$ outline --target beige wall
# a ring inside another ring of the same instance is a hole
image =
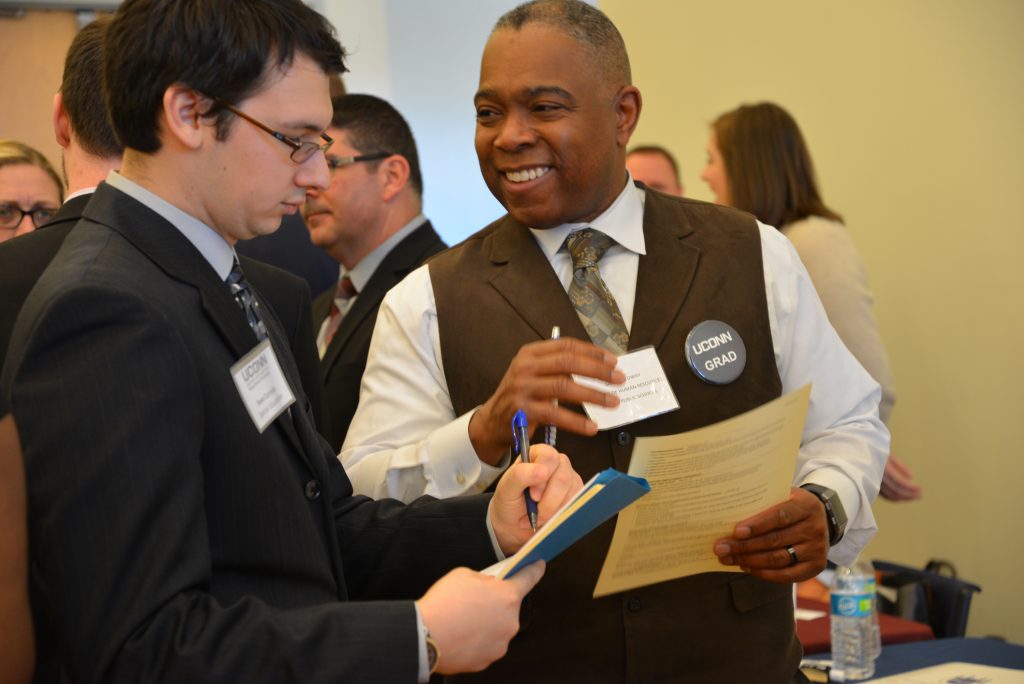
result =
[[[952,559],[965,577],[984,586],[973,607],[968,635],[999,634],[1024,643],[1024,362],[1024,232],[1019,201],[1024,192],[1024,41],[1024,4],[1016,0],[869,0],[853,3],[817,0],[698,2],[638,2],[634,0],[600,0],[600,5],[621,29],[632,57],[634,80],[644,94],[643,120],[632,142],[662,142],[679,155],[689,195],[711,199],[700,178],[708,123],[719,113],[745,102],[772,99],[789,109],[800,122],[813,153],[826,200],[844,216],[869,269],[882,333],[896,373],[898,401],[892,423],[894,451],[907,461],[925,487],[925,499],[913,504],[876,503],[881,529],[867,555],[920,566],[931,557]]]
[[[12,138],[28,144],[42,152],[60,170],[60,148],[55,141],[51,119],[53,95],[59,89],[63,68],[64,56],[77,30],[74,11],[28,11],[21,19],[0,19],[0,84],[3,84],[4,102],[0,109],[0,138]]]

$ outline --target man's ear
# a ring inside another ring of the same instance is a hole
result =
[[[161,142],[176,140],[181,145],[189,149],[199,149],[208,133],[206,124],[202,121],[202,116],[212,106],[208,98],[181,84],[174,84],[167,88],[163,96],[159,130],[168,139]]]
[[[639,90],[630,84],[622,88],[616,96],[615,104],[617,115],[617,141],[625,149],[638,123],[642,105],[642,98]]]
[[[410,175],[410,166],[408,161],[403,155],[393,154],[380,162],[378,172],[383,179],[382,196],[383,201],[389,201],[401,192],[408,183]]]
[[[70,144],[70,131],[71,127],[68,119],[66,110],[63,104],[63,98],[62,93],[57,92],[54,96],[52,110],[52,121],[56,142],[63,148],[68,148]]]

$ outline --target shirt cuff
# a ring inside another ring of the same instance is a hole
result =
[[[493,504],[493,496],[489,502],[485,520],[488,533],[498,562],[505,560],[507,556],[503,552],[498,543],[493,527],[491,517],[491,508]]]
[[[801,484],[814,483],[834,490],[842,503],[848,519],[846,532],[838,544],[829,550],[828,559],[839,565],[849,566],[855,561],[859,552],[873,536],[877,526],[872,524],[859,529],[856,523],[860,521],[861,497],[856,487],[844,473],[833,469],[821,468],[810,473]]]
[[[424,465],[424,473],[427,483],[426,493],[439,498],[450,498],[463,495],[484,492],[508,467],[510,458],[508,454],[494,467],[480,460],[470,442],[468,428],[475,409],[434,431],[430,436],[426,446],[427,456]]]
[[[419,636],[418,643],[418,677],[417,681],[421,684],[429,682],[430,675],[426,644],[426,639],[428,635],[428,631],[426,626],[422,619],[419,607],[418,602],[414,602],[414,606]]]

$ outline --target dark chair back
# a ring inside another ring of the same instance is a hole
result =
[[[959,579],[941,574],[931,569],[919,569],[883,561],[873,561],[880,586],[895,588],[898,595],[894,603],[879,597],[879,611],[908,619],[927,623],[931,626],[936,638],[961,637],[965,635],[971,601],[974,593],[982,591],[979,586]],[[929,564],[929,568],[936,567],[934,562]]]

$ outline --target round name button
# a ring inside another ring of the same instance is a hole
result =
[[[746,351],[744,343],[736,330],[726,323],[716,320],[707,320],[696,325],[687,336],[685,355],[692,370],[700,379],[710,384],[723,385],[731,383],[742,373],[746,363]]]

